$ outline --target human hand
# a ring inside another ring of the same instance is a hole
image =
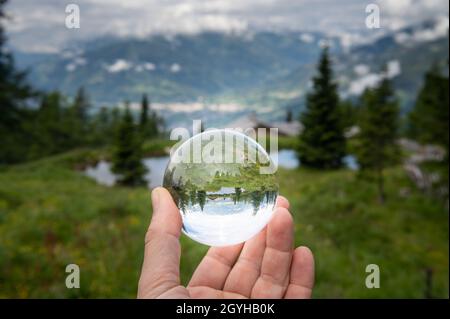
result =
[[[211,247],[195,271],[187,287],[181,286],[179,273],[181,248],[179,240],[182,224],[181,216],[170,194],[166,189],[159,187],[152,191],[153,216],[145,238],[145,254],[138,289],[138,298],[310,298],[314,282],[314,260],[311,251],[306,247],[299,247],[293,250],[293,219],[288,210],[289,202],[281,195],[277,199],[274,215],[269,223],[260,233],[244,243],[226,247]]]

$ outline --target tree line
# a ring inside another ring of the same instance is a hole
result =
[[[26,82],[26,73],[16,70],[12,56],[5,48],[6,39],[2,24],[5,18],[3,7],[7,0],[0,0],[0,165],[23,162],[81,147],[111,146],[113,150],[113,171],[120,175],[121,184],[136,185],[143,184],[144,167],[141,162],[143,140],[159,136],[162,132],[162,120],[151,107],[147,95],[142,96],[140,116],[136,118],[131,111],[128,102],[124,109],[116,107],[101,107],[99,111],[94,109],[84,89],[80,88],[74,98],[70,99],[59,92],[42,93],[33,88]],[[356,103],[344,101],[339,97],[337,84],[334,80],[332,64],[326,47],[319,60],[317,74],[313,79],[313,87],[306,99],[306,108],[299,118],[305,128],[300,136],[298,155],[303,166],[319,169],[337,169],[343,166],[343,160],[348,151],[348,142],[344,132],[351,126],[358,126],[360,131],[356,139],[354,152],[362,172],[376,179],[381,202],[385,199],[383,171],[400,160],[400,152],[397,142],[400,135],[400,119],[399,104],[389,78],[384,75],[376,87],[366,89]],[[438,67],[434,66],[425,74],[423,86],[418,94],[415,106],[406,119],[406,134],[419,142],[442,145],[447,151],[446,163],[448,163],[448,83],[449,79],[440,72]],[[291,110],[287,117],[290,122],[293,116]]]
[[[93,106],[85,90],[80,87],[73,100],[57,91],[51,92],[40,92],[29,85],[26,80],[26,73],[17,70],[12,55],[6,49],[6,38],[2,22],[7,18],[3,10],[7,0],[0,0],[0,105],[1,109],[0,124],[0,165],[13,164],[28,161],[82,147],[97,147],[108,146],[113,150],[113,171],[119,175],[119,182],[128,185],[139,185],[144,183],[143,178],[145,168],[141,162],[143,141],[161,136],[164,130],[164,122],[150,106],[150,101],[145,93],[142,97],[140,112],[139,116],[135,117],[130,110],[129,103],[125,101],[125,108],[103,106],[99,110]]]
[[[137,117],[133,115],[128,102],[125,102],[125,107],[110,107],[104,106],[97,110],[92,106],[84,89],[80,88],[77,92],[75,98],[71,100],[57,91],[46,93],[29,91],[26,99],[16,96],[9,91],[1,91],[0,95],[2,110],[0,129],[2,133],[2,145],[0,156],[0,164],[12,164],[36,159],[80,147],[86,147],[117,146],[119,136],[125,128],[134,130],[133,138],[137,138],[142,141],[160,136],[163,132],[163,120],[150,108],[147,96],[143,95],[140,113]]]
[[[304,129],[299,138],[298,156],[302,166],[318,169],[337,169],[343,166],[343,160],[348,151],[348,140],[345,136],[346,130],[352,126],[356,126],[360,129],[355,139],[354,152],[360,167],[361,175],[367,176],[377,182],[380,203],[385,201],[385,194],[383,173],[386,168],[398,162],[401,157],[401,152],[397,143],[401,133],[401,119],[398,100],[386,71],[382,72],[382,79],[375,87],[366,89],[356,103],[340,100],[337,85],[333,77],[332,63],[329,56],[328,48],[325,48],[318,63],[317,74],[313,79],[313,87],[306,99],[306,110],[299,116]],[[406,118],[405,135],[419,142],[440,145],[448,152],[444,166],[448,169],[449,130],[448,125],[449,102],[448,78],[441,73],[436,64],[425,74],[423,86],[418,94],[415,105]]]

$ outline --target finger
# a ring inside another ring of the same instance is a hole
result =
[[[234,293],[215,289],[208,287],[188,287],[190,297],[196,299],[245,299],[245,297],[239,294]]]
[[[266,229],[263,229],[261,232],[246,242],[236,263],[227,278],[224,287],[225,291],[236,293],[248,297],[250,297],[252,289],[259,276],[266,243]]]
[[[251,298],[283,298],[289,281],[289,272],[292,258],[293,236],[293,220],[291,215],[288,210],[282,207],[278,207],[275,211],[272,219],[267,228],[266,242],[266,246],[262,262],[260,275],[252,289]]]
[[[314,258],[312,253],[309,248],[305,247],[298,247],[294,252],[291,266],[290,275],[290,282],[285,295],[285,298],[310,298],[312,290],[314,283]]]
[[[152,198],[153,212],[151,222],[145,238],[145,249],[144,258],[141,275],[139,282],[138,297],[144,297],[153,298],[158,296],[169,289],[179,285],[179,276],[180,248],[179,239],[182,223],[178,209],[168,191],[161,187],[153,189]]]
[[[289,201],[283,196],[279,195],[278,194],[276,201],[276,207],[283,207],[287,209],[289,209],[290,205]]]
[[[203,286],[215,289],[222,290],[226,279],[236,260],[242,248],[243,244],[232,245],[234,246],[220,247],[211,247],[195,271],[190,281],[188,286],[191,287]]]
[[[260,274],[261,266],[266,244],[266,227],[260,233],[249,240],[245,243],[237,261],[227,278],[223,289],[226,291],[237,293],[247,297],[250,297],[251,292],[254,285]],[[289,202],[285,197],[278,195],[275,207],[283,207],[287,209],[289,208]]]

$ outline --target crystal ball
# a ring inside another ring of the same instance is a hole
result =
[[[271,218],[278,193],[278,188],[273,163],[264,148],[253,139],[237,131],[227,130],[208,130],[194,136],[183,142],[173,151],[164,175],[163,186],[168,189],[179,209],[183,222],[182,231],[188,236],[194,240],[210,246],[228,246],[246,241],[262,230]]]

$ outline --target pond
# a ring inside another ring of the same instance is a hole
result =
[[[143,177],[148,182],[148,188],[153,188],[162,185],[163,177],[169,158],[167,155],[162,157],[147,158],[143,159],[143,163],[149,172]],[[112,186],[116,183],[117,177],[111,170],[111,163],[101,160],[103,161],[98,162],[96,166],[92,166],[87,168],[84,173],[88,176],[94,179],[99,184],[107,186]]]
[[[162,157],[152,157],[143,159],[143,163],[149,171],[144,177],[147,182],[150,189],[162,185],[163,177],[165,170],[169,160],[169,156],[164,156]],[[111,163],[104,161],[99,161],[96,166],[89,167],[83,172],[88,176],[94,179],[99,184],[107,186],[113,186],[116,182],[117,178],[116,175],[111,172]],[[300,165],[299,161],[294,150],[285,149],[278,152],[278,166],[287,169],[295,169]],[[358,166],[355,157],[350,154],[343,159],[346,167],[352,170],[357,170]],[[275,154],[270,154],[273,159]]]
[[[283,149],[278,152],[278,166],[287,169],[294,169],[300,166],[300,163],[298,159],[296,151],[291,149]],[[351,170],[358,170],[359,167],[356,159],[354,155],[346,155],[343,160],[345,167]],[[274,154],[270,154],[271,158],[274,159]]]

